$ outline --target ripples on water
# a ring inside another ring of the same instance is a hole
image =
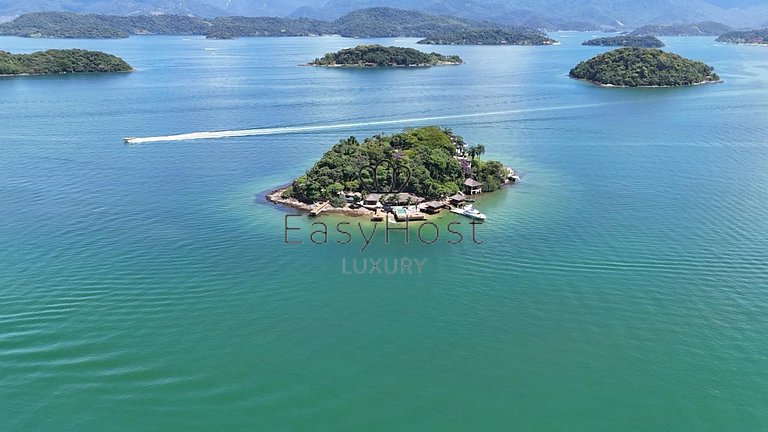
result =
[[[351,43],[342,38],[207,40],[197,38],[137,37],[119,41],[69,41],[2,38],[10,52],[75,45],[113,52],[128,59],[140,72],[125,75],[4,79],[0,157],[0,366],[1,430],[258,429],[392,430],[503,429],[591,430],[633,424],[636,430],[762,430],[768,422],[765,412],[768,254],[768,169],[764,49],[711,45],[707,39],[666,38],[672,51],[714,64],[727,83],[688,89],[623,90],[598,88],[566,78],[568,67],[598,51],[577,45],[591,34],[570,34],[559,47],[445,47],[467,59],[464,67],[385,71],[327,70],[294,66]],[[381,122],[425,117],[446,119],[442,123],[524,173],[523,183],[480,199],[478,206],[491,217],[480,233],[484,245],[383,245],[381,236],[366,255],[344,246],[283,245],[283,210],[259,202],[253,197],[300,174],[340,137],[394,131],[405,125]],[[123,136],[164,136],[188,132],[346,124],[365,123],[338,130],[123,146]],[[424,275],[341,275],[341,258],[392,258],[407,256],[427,258]]]

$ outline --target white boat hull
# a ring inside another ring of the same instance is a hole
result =
[[[457,214],[476,220],[484,221],[488,218],[485,214],[481,213],[476,213],[468,212],[463,209],[457,208],[456,208],[449,210],[453,213]]]

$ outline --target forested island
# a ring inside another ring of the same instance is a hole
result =
[[[726,33],[720,36],[716,41],[726,43],[746,45],[755,45],[768,46],[768,28],[762,29],[744,31],[738,31]]]
[[[719,77],[714,71],[712,67],[702,62],[689,60],[678,55],[657,49],[637,48],[622,48],[595,56],[591,59],[580,63],[569,72],[569,76],[607,86],[634,87],[666,87],[687,86],[720,81]]]
[[[647,36],[620,35],[622,36],[606,37],[590,39],[582,43],[582,45],[591,46],[616,46],[627,47],[650,48],[660,48],[665,46],[664,42],[654,36],[645,35]]]
[[[50,50],[26,54],[13,54],[0,50],[0,75],[35,75],[110,72],[128,72],[133,70],[131,66],[119,57],[101,52],[76,49],[68,50]]]
[[[313,66],[336,67],[426,67],[440,65],[458,65],[462,63],[462,59],[455,55],[447,56],[433,52],[427,53],[414,49],[390,46],[386,47],[379,45],[361,45],[354,48],[343,49],[334,53],[329,53],[307,64]]]
[[[481,29],[477,30],[466,30],[443,34],[435,35],[418,41],[417,44],[444,45],[552,45],[558,42],[548,37],[544,33],[528,29],[512,30],[488,29]]]
[[[724,33],[734,30],[727,25],[712,21],[699,22],[701,23],[687,24],[657,25],[648,25],[637,28],[628,34],[632,35],[636,35],[640,36],[644,35],[659,36],[718,36]]]
[[[445,16],[436,16],[421,12],[385,7],[376,7],[353,11],[333,21],[304,18],[254,17],[236,17],[228,16],[209,18],[175,15],[136,15],[124,16],[89,14],[78,14],[63,12],[41,12],[22,15],[9,22],[0,24],[0,35],[47,38],[124,38],[133,35],[153,34],[160,35],[204,35],[212,39],[229,39],[239,37],[264,36],[301,36],[338,35],[346,37],[427,37],[439,34],[450,34],[454,32],[494,29],[501,31],[517,31],[521,29],[489,22]],[[536,30],[524,29],[535,34]]]
[[[344,196],[354,194],[363,195],[372,191],[372,172],[364,168],[380,166],[377,174],[379,188],[393,191],[391,199],[396,200],[401,198],[398,194],[410,194],[409,200],[426,199],[440,199],[464,191],[467,178],[482,184],[482,192],[493,192],[506,183],[509,172],[501,162],[479,160],[485,149],[483,145],[467,146],[461,137],[449,130],[434,126],[410,129],[391,135],[376,135],[360,142],[354,137],[342,140],[323,155],[306,174],[294,180],[291,185],[272,196],[272,201],[293,200],[307,204],[326,201],[337,207],[345,206]],[[404,169],[393,174],[393,167],[404,166],[410,171],[410,179]],[[389,198],[383,193],[382,202]]]

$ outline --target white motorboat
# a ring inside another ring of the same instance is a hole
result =
[[[450,211],[453,213],[459,214],[469,218],[483,221],[487,219],[487,216],[475,208],[474,208],[472,204],[468,204],[462,207],[452,208]]]

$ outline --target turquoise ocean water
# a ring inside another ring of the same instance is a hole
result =
[[[54,47],[98,49],[122,56],[138,70],[131,74],[0,78],[0,431],[63,430],[463,431],[468,430],[577,431],[768,431],[768,48],[717,45],[712,38],[664,38],[669,50],[713,65],[725,83],[680,89],[604,89],[567,78],[570,67],[604,49],[579,45],[591,33],[556,33],[562,45],[549,47],[439,47],[434,50],[464,57],[463,66],[405,70],[344,70],[297,67],[323,53],[365,42],[416,47],[415,39],[263,38],[211,41],[196,37],[137,37],[113,41],[0,39],[0,50],[26,52]],[[522,183],[477,201],[490,220],[476,231],[480,245],[470,241],[467,220],[445,214],[437,222],[463,221],[464,242],[453,246],[446,235],[430,246],[395,231],[387,245],[381,230],[363,253],[359,234],[350,245],[337,245],[333,226],[345,218],[320,217],[331,229],[330,245],[309,244],[310,220],[292,218],[290,237],[305,244],[285,245],[284,217],[295,212],[265,204],[259,195],[300,175],[339,138],[392,132],[422,124],[439,124],[487,148],[486,158],[499,159],[522,172]],[[394,120],[404,122],[285,134],[125,146],[121,137],[239,129],[370,123]],[[380,259],[391,264],[404,258],[424,261],[422,273],[346,275],[353,262]],[[408,120],[427,117],[447,118],[425,122]]]

